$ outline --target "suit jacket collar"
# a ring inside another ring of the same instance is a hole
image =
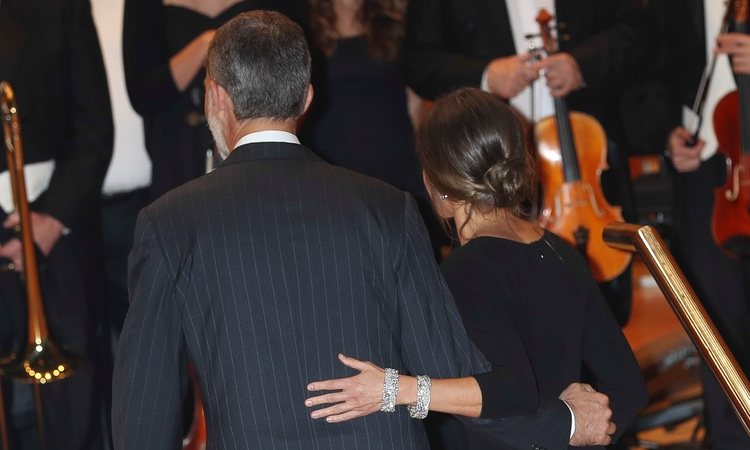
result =
[[[38,0],[1,0],[0,5],[0,30],[2,30],[2,37],[0,44],[0,77],[11,82],[15,81],[16,72],[24,53],[29,31],[33,25],[33,21],[37,15]]]
[[[243,145],[234,149],[221,165],[223,166],[243,162],[262,160],[299,160],[324,161],[311,151],[302,145],[282,142],[261,142],[259,143],[252,143]]]

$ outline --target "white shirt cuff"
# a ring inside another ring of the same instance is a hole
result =
[[[489,64],[483,71],[481,80],[480,89],[485,92],[490,92],[488,81],[488,74]]]
[[[571,416],[571,422],[570,433],[569,440],[574,434],[576,429],[575,420],[575,415],[571,407],[564,400],[560,400],[563,401],[568,408],[570,412]]]

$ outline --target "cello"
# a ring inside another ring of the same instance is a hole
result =
[[[712,234],[717,245],[726,253],[734,257],[746,259],[750,257],[750,74],[736,74],[737,89],[724,96],[717,104],[713,113],[713,124],[718,144],[718,150],[725,155],[727,175],[724,185],[714,190],[714,206],[712,214]],[[748,8],[748,0],[733,0],[728,7],[733,8],[734,24],[735,31],[743,33],[750,32]]]
[[[565,100],[555,97],[555,116],[541,119],[535,126],[535,136],[537,144],[539,177],[542,184],[542,206],[538,220],[538,224],[560,236],[578,249],[586,258],[597,282],[610,281],[624,272],[632,259],[629,253],[609,247],[603,240],[603,230],[610,222],[623,221],[620,208],[611,206],[604,197],[599,180],[602,171],[607,168],[606,161],[607,140],[602,126],[591,116],[578,112],[569,112]],[[541,9],[536,19],[540,26],[544,50],[549,56],[558,52],[557,40],[552,36],[550,23],[553,17],[547,10]]]

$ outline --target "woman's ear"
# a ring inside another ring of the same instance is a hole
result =
[[[434,210],[439,217],[445,219],[450,219],[454,217],[456,209],[459,205],[457,203],[450,199],[448,195],[438,192],[432,184],[426,172],[423,169],[422,176],[424,185],[429,196]]]

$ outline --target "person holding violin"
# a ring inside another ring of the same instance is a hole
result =
[[[674,170],[675,224],[671,242],[672,250],[702,302],[746,374],[750,374],[750,266],[747,260],[731,256],[714,241],[712,227],[728,224],[714,221],[712,217],[717,201],[716,190],[727,178],[727,159],[721,142],[727,139],[721,129],[714,126],[716,118],[725,113],[717,104],[729,92],[735,90],[740,77],[750,75],[750,35],[736,31],[730,17],[729,33],[722,33],[721,26],[726,10],[725,2],[694,0],[662,0],[649,5],[649,14],[653,28],[660,31],[659,46],[653,48],[653,64],[646,69],[651,75],[642,82],[642,97],[647,99],[641,110],[631,110],[631,116],[637,121],[639,131],[654,149],[666,149],[667,158]],[[705,364],[700,370],[704,393],[708,448],[727,450],[750,448],[750,439],[741,426],[720,386]],[[682,107],[703,103],[701,125],[698,130],[683,123]],[[703,72],[712,73],[705,96],[698,95]],[[736,118],[740,115],[736,108],[727,115]],[[715,57],[714,71],[706,70]],[[735,128],[733,132],[737,143],[740,130]],[[704,102],[695,102],[696,98],[706,97]]]
[[[643,47],[647,37],[643,11],[633,0],[611,0],[592,2],[583,0],[505,1],[471,0],[412,0],[409,5],[407,27],[402,59],[408,84],[422,97],[433,99],[460,87],[480,87],[508,101],[532,122],[553,114],[553,97],[565,97],[569,109],[589,113],[603,125],[609,142],[608,158],[610,170],[605,173],[602,182],[605,194],[611,203],[623,206],[625,219],[633,219],[634,209],[626,159],[622,152],[620,122],[617,104],[620,92],[635,72],[644,53]],[[561,36],[559,53],[538,61],[531,61],[528,34],[539,35],[539,25],[534,20],[542,7],[555,15],[557,32]],[[624,324],[629,316],[630,300],[630,277],[628,272],[601,286],[620,323]]]

